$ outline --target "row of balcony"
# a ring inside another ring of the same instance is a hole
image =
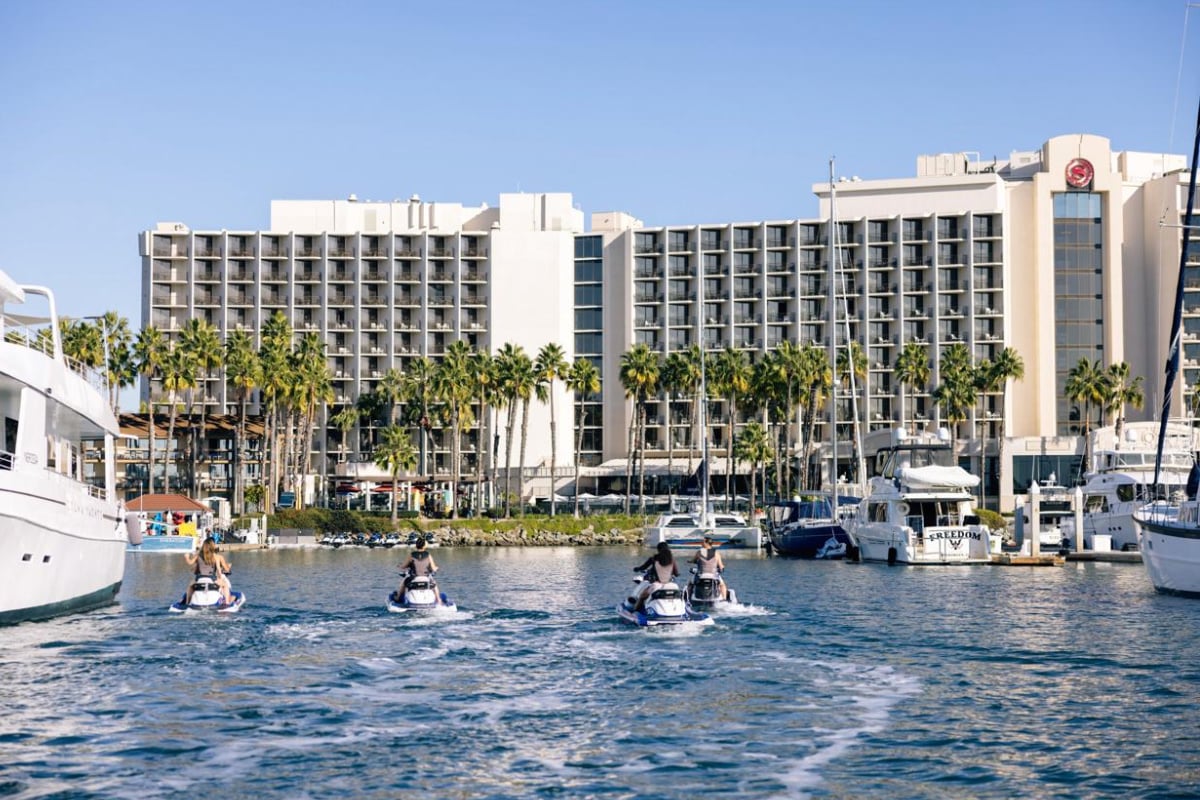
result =
[[[217,259],[226,258],[239,260],[300,258],[361,259],[383,259],[392,258],[409,260],[425,258],[449,259],[459,257],[466,259],[487,259],[490,249],[469,238],[464,245],[456,247],[441,243],[427,248],[414,245],[412,236],[397,236],[389,250],[386,238],[366,237],[360,244],[354,237],[330,236],[325,247],[318,236],[299,236],[290,247],[285,237],[264,236],[260,242],[255,237],[235,235],[224,241],[220,236],[199,234],[190,240],[186,235],[170,236],[154,235],[151,247],[152,258],[175,259]]]
[[[384,270],[369,269],[358,272],[351,269],[330,269],[323,273],[313,265],[301,264],[292,273],[285,267],[265,267],[259,270],[243,266],[233,266],[223,269],[208,265],[198,265],[189,272],[185,267],[173,267],[156,264],[151,269],[152,282],[161,283],[253,283],[260,279],[264,283],[312,282],[345,283],[416,283],[422,280],[422,270],[409,268],[397,269],[393,275]],[[488,272],[482,269],[466,268],[461,271],[443,268],[427,269],[428,282],[452,283],[458,280],[464,283],[485,283],[488,279]]]

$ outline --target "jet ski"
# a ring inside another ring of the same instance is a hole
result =
[[[240,610],[246,601],[244,593],[235,591],[231,593],[232,602],[227,604],[223,602],[222,596],[217,582],[214,578],[207,576],[196,576],[192,583],[191,599],[188,603],[186,592],[182,598],[170,606],[169,611],[173,613],[195,613],[199,612],[220,613],[234,613]]]
[[[712,621],[708,615],[690,610],[678,585],[674,582],[660,583],[654,582],[648,573],[634,579],[632,587],[627,598],[618,605],[617,610],[621,620],[643,627],[651,627],[696,622]],[[648,582],[651,590],[642,601],[638,598]]]
[[[402,598],[397,590],[388,595],[387,607],[390,612],[401,613],[409,611],[446,612],[456,611],[456,605],[443,593],[439,591],[436,581],[430,576],[410,576]]]
[[[705,572],[698,572],[694,566],[691,571],[692,575],[684,590],[684,600],[689,610],[695,612],[708,612],[719,610],[721,606],[737,604],[736,594],[732,588],[727,587],[727,599],[721,599],[721,579],[719,573]]]

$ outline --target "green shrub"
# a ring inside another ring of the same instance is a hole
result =
[[[981,522],[993,530],[1002,530],[1007,526],[1004,518],[1000,513],[987,509],[976,509],[976,513],[979,517]]]

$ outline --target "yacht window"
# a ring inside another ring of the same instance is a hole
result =
[[[1093,495],[1087,497],[1085,503],[1085,510],[1090,513],[1099,512],[1107,510],[1105,499],[1103,495]]]
[[[1117,497],[1120,502],[1132,502],[1135,498],[1135,486],[1132,484],[1120,484],[1117,488]]]
[[[869,518],[875,522],[887,522],[887,506],[883,503],[878,503],[876,504],[871,504]]]

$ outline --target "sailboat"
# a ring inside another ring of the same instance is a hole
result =
[[[706,360],[703,331],[701,326],[701,368],[698,392],[700,399],[698,424],[701,434],[701,461],[697,472],[699,499],[685,501],[683,507],[672,507],[645,527],[643,540],[646,547],[655,548],[663,541],[673,548],[699,548],[707,535],[717,547],[759,549],[763,546],[764,534],[759,526],[749,522],[741,515],[730,511],[717,513],[709,496],[709,448],[707,416]],[[699,306],[702,312],[704,307],[703,273],[700,277]]]
[[[1193,464],[1185,489],[1186,498],[1177,507],[1171,504],[1155,503],[1143,507],[1134,515],[1141,528],[1138,535],[1143,564],[1154,587],[1158,592],[1200,597],[1200,501],[1196,498],[1200,487],[1200,465]],[[1182,320],[1186,271],[1193,220],[1197,180],[1197,163],[1200,158],[1200,108],[1198,108],[1174,305],[1171,327],[1155,466],[1154,484],[1159,484],[1173,389],[1181,361]]]
[[[772,546],[780,555],[800,558],[837,559],[857,555],[857,548],[844,525],[845,519],[853,516],[858,498],[839,496],[836,374],[830,415],[832,459],[831,476],[834,489],[828,492],[803,491],[790,499],[771,503],[767,510],[767,525]],[[828,234],[830,281],[828,291],[831,362],[836,373],[837,338],[836,334],[838,298],[842,299],[846,345],[853,363],[852,340],[845,300],[844,274],[840,266],[840,252],[837,238],[836,185],[834,179],[834,162],[830,160],[830,217]],[[865,470],[858,424],[854,428],[856,438],[857,476],[861,480]],[[856,394],[853,371],[851,367],[849,392],[853,418],[857,419]]]

